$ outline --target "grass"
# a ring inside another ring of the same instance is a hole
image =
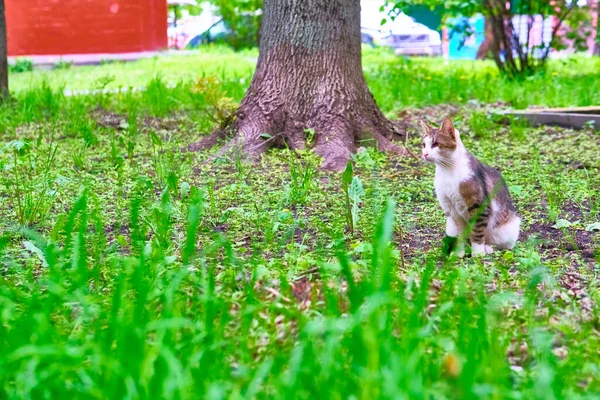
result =
[[[245,76],[251,76],[258,53],[254,50],[236,53],[225,47],[211,47],[204,48],[196,54],[157,57],[140,60],[136,62],[106,62],[99,66],[82,66],[75,68],[59,68],[17,73],[10,74],[11,90],[18,92],[37,86],[43,82],[49,82],[54,89],[63,88],[69,90],[94,90],[107,88],[112,89],[124,89],[145,87],[153,75],[160,74],[169,84],[176,84],[180,81],[195,81],[200,74],[219,75],[225,71],[227,75],[238,74]]]
[[[600,394],[600,317],[598,276],[600,204],[598,161],[600,135],[589,129],[580,131],[496,124],[491,115],[501,101],[517,106],[597,103],[597,60],[575,59],[578,70],[554,62],[547,73],[517,84],[502,80],[488,64],[450,63],[447,67],[430,60],[403,61],[373,51],[365,55],[366,75],[381,107],[411,131],[409,146],[417,151],[419,139],[413,131],[419,116],[437,120],[452,112],[467,147],[482,160],[502,169],[523,219],[523,238],[513,252],[499,252],[482,260],[440,260],[444,220],[433,193],[433,169],[411,158],[393,159],[369,149],[358,153],[353,170],[344,175],[321,172],[313,152],[270,151],[257,166],[238,158],[216,157],[215,150],[185,154],[176,151],[210,130],[216,112],[242,97],[251,73],[240,56],[211,54],[127,64],[63,69],[44,73],[44,82],[15,89],[15,101],[0,108],[1,166],[0,398],[430,398],[597,398]],[[118,71],[121,82],[141,82],[146,91],[68,97],[61,94],[61,81],[68,75],[70,88],[85,88],[108,71]],[[228,57],[239,62],[217,63]]]

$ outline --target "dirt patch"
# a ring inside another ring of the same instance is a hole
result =
[[[593,239],[592,232],[587,232],[583,230],[571,228],[555,229],[549,223],[541,222],[534,222],[527,230],[523,232],[523,240],[534,238],[541,240],[540,247],[545,250],[550,254],[554,256],[562,255],[566,252],[578,252],[586,259],[593,261],[595,258],[595,251],[593,247]]]
[[[406,132],[414,134],[419,131],[419,121],[423,120],[435,123],[441,122],[443,118],[447,116],[451,117],[459,113],[461,109],[457,106],[445,104],[446,105],[439,105],[427,107],[419,109],[409,108],[402,110],[398,115],[398,120],[393,121],[393,124],[402,132]]]
[[[142,132],[149,129],[156,131],[177,131],[181,130],[182,126],[191,127],[189,119],[184,115],[175,114],[162,118],[150,116],[143,116],[137,120],[139,130]],[[100,108],[97,108],[90,113],[90,116],[97,121],[98,125],[106,128],[110,128],[118,130],[123,130],[128,128],[129,115],[117,113]]]
[[[128,119],[127,115],[115,113],[101,108],[97,108],[91,112],[90,115],[93,119],[97,121],[98,125],[106,128],[121,129],[124,125]]]

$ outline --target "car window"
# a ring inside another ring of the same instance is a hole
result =
[[[221,20],[215,24],[208,30],[210,36],[214,37],[222,34],[227,33],[227,28],[225,22]]]

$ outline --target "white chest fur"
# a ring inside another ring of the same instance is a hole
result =
[[[457,157],[452,168],[447,168],[437,165],[436,168],[434,184],[436,195],[441,206],[447,216],[459,217],[462,219],[468,219],[468,214],[467,207],[461,195],[459,190],[461,182],[467,180],[472,177],[472,172],[469,166],[468,160],[464,157]]]

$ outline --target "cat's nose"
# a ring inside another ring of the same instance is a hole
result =
[[[423,153],[423,157],[425,157],[425,159],[428,155],[428,153],[424,152]]]

